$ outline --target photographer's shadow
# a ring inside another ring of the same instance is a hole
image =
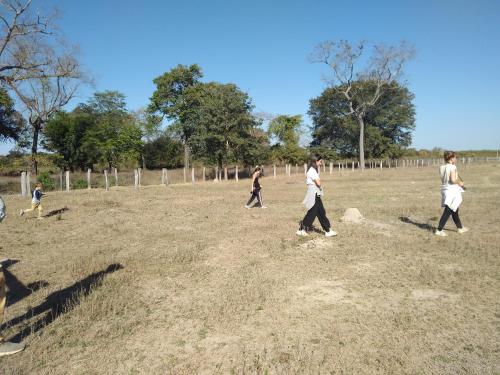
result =
[[[97,287],[101,286],[104,276],[124,268],[119,264],[112,264],[104,270],[94,273],[66,288],[55,292],[47,296],[44,302],[37,306],[28,310],[24,314],[5,323],[0,328],[0,332],[7,327],[12,327],[43,313],[45,313],[45,315],[33,323],[26,326],[19,332],[8,340],[16,343],[22,341],[25,337],[42,329],[51,323],[62,314],[72,310],[80,303],[81,298],[88,295]]]
[[[12,273],[7,269],[11,266],[19,262],[19,260],[15,259],[8,259],[2,262],[2,270],[4,274],[6,284],[8,288],[7,296],[7,307],[11,306],[32,294],[40,289],[49,286],[48,282],[44,280],[36,281],[25,285]]]

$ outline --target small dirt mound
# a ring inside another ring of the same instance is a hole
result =
[[[364,219],[360,212],[357,208],[347,208],[345,212],[343,218],[342,216],[340,220],[343,222],[350,223],[361,223]]]

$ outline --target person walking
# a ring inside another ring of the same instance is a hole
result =
[[[302,221],[299,222],[299,228],[296,233],[298,236],[308,236],[307,232],[311,227],[317,216],[323,229],[326,237],[332,237],[337,235],[337,233],[331,229],[331,225],[326,215],[326,212],[321,198],[323,195],[323,191],[321,181],[319,175],[319,169],[323,161],[321,155],[314,155],[310,158],[309,167],[306,174],[306,179],[307,191],[303,203],[308,211]]]
[[[435,235],[444,237],[447,236],[443,229],[451,215],[455,224],[458,229],[458,233],[464,233],[470,230],[463,226],[459,217],[459,208],[462,202],[462,193],[464,190],[464,184],[459,176],[456,165],[456,154],[452,151],[444,151],[444,158],[445,164],[441,166],[439,170],[441,179],[441,206],[445,208],[439,222],[438,227],[435,232]]]
[[[258,166],[257,166],[252,174],[252,189],[250,193],[251,195],[248,201],[245,206],[245,208],[250,209],[251,207],[251,203],[255,200],[253,199],[257,199],[256,207],[258,205],[259,207],[264,209],[267,208],[263,203],[261,189],[262,191],[262,187],[259,182],[259,178],[260,178],[263,172],[263,171],[262,167]]]

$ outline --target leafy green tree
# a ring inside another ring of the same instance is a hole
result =
[[[19,137],[22,129],[24,125],[24,121],[20,113],[17,112],[14,108],[14,103],[8,94],[6,90],[0,87],[0,142],[8,140],[17,140]]]
[[[285,115],[280,115],[271,120],[268,130],[269,134],[277,139],[277,144],[273,145],[272,152],[274,159],[291,163],[297,163],[302,162],[307,158],[307,154],[305,150],[299,146],[300,130],[302,126],[302,116],[300,115],[291,116]]]
[[[78,105],[73,112],[68,114],[60,113],[47,125],[46,141],[45,142],[47,149],[59,152],[63,157],[65,167],[72,168],[92,167],[95,163],[109,167],[115,167],[124,162],[137,162],[141,154],[143,145],[141,125],[137,122],[135,117],[126,110],[125,96],[121,93],[114,91],[97,92],[87,103]]]
[[[382,93],[376,104],[367,109],[364,119],[365,129],[364,144],[365,152],[368,157],[387,157],[396,158],[401,156],[405,148],[411,144],[412,132],[415,128],[415,108],[413,104],[414,95],[405,87],[394,81],[382,88]],[[320,96],[311,100],[309,112],[313,122],[311,147],[329,147],[343,157],[354,157],[359,155],[359,127],[356,120],[345,114],[349,112],[350,103],[342,92],[347,88],[340,86],[325,89]],[[363,80],[351,83],[352,89],[359,93],[366,91],[370,92],[375,89],[377,82]]]
[[[190,115],[190,110],[185,105],[185,92],[190,88],[200,84],[199,80],[203,77],[201,69],[197,64],[187,66],[179,64],[174,68],[153,80],[156,86],[156,90],[150,99],[150,103],[148,110],[152,113],[158,113],[169,120],[173,122],[173,130],[176,132],[184,146],[184,167],[189,168],[190,142],[191,138],[195,132],[195,128],[196,124]]]
[[[252,106],[250,98],[234,84],[211,83],[198,85],[186,90],[182,111],[187,114],[191,121],[197,125],[191,139],[194,156],[222,167],[232,162],[243,161],[251,155],[250,149],[259,143],[255,130],[258,128],[259,123],[251,114]]]
[[[183,147],[182,143],[170,137],[165,133],[157,138],[146,143],[145,142],[143,153],[146,167],[149,169],[166,168],[179,168],[182,164]]]
[[[75,168],[84,169],[88,167],[92,167],[92,162],[93,158],[86,154],[82,146],[83,141],[87,131],[96,125],[96,118],[90,114],[81,112],[65,113],[67,112],[59,112],[48,122],[45,128],[45,133],[44,146],[47,150],[57,152],[61,157],[59,167],[66,169],[74,170]]]

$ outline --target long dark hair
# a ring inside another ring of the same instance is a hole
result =
[[[324,159],[318,154],[312,154],[309,159],[308,168],[308,169],[312,167],[318,172],[318,166],[317,168],[316,162]]]

